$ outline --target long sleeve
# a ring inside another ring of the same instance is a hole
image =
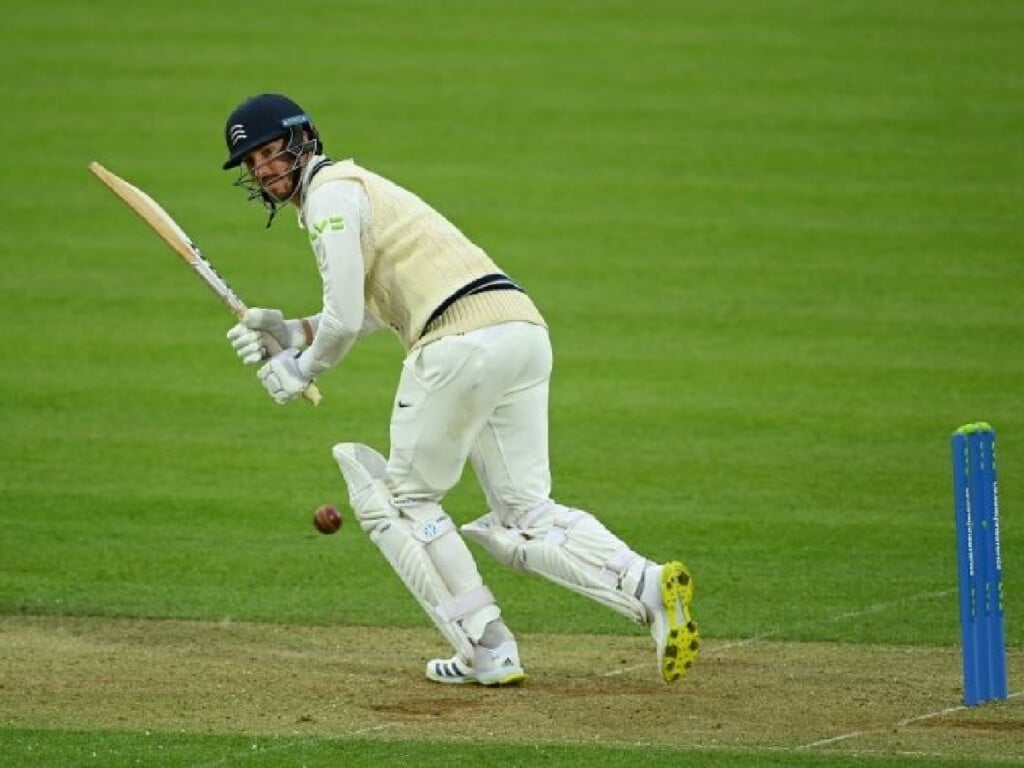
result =
[[[302,214],[323,283],[323,305],[312,344],[301,355],[298,362],[300,372],[310,377],[314,377],[338,364],[347,354],[359,336],[365,320],[364,293],[364,262],[361,244],[361,233],[368,207],[366,196],[358,182],[347,180],[337,180],[317,187],[305,203]]]

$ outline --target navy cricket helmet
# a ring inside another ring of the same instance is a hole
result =
[[[229,154],[227,161],[223,164],[223,169],[227,170],[238,166],[249,152],[279,137],[289,137],[289,151],[303,149],[302,132],[303,127],[311,136],[314,144],[313,151],[318,154],[323,152],[323,144],[310,118],[298,104],[283,95],[266,93],[251,97],[237,107],[229,116],[225,125],[225,139]]]

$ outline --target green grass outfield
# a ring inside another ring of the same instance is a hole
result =
[[[960,424],[985,419],[997,427],[1008,645],[1019,653],[1024,635],[1024,5],[1008,0],[637,2],[495,1],[219,3],[57,0],[7,9],[1,34],[6,164],[0,288],[0,616],[101,616],[325,626],[424,627],[425,618],[353,522],[336,538],[309,538],[312,509],[345,496],[329,447],[353,439],[383,448],[402,349],[390,337],[372,337],[320,382],[324,405],[276,408],[222,339],[232,319],[161,243],[85,171],[95,159],[144,188],[170,210],[247,302],[300,314],[316,309],[320,282],[303,236],[286,210],[271,230],[221,170],[223,118],[245,96],[267,90],[287,92],[311,111],[332,156],[349,156],[420,193],[454,220],[535,296],[551,327],[556,359],[551,418],[555,496],[593,512],[651,559],[684,558],[696,575],[698,619],[708,641],[805,641],[934,648],[958,645],[949,435]],[[193,765],[476,764],[482,759],[525,765],[829,765],[959,764],[955,753],[859,755],[855,738],[843,751],[709,750],[679,725],[677,746],[639,753],[619,742],[533,746],[338,737],[272,750],[275,735],[236,733],[158,733],[100,728],[86,732],[36,722],[9,704],[0,720],[0,765],[98,765]],[[615,615],[570,594],[480,558],[516,632],[599,636],[637,633]],[[459,523],[484,511],[470,472],[446,503]],[[1024,709],[1015,697],[1005,736],[1019,747]],[[928,711],[957,706],[955,676]],[[707,705],[685,683],[678,690],[688,709]],[[420,673],[396,650],[397,679]],[[1011,666],[1011,690],[1024,690],[1024,669]],[[32,697],[0,685],[0,700]]]

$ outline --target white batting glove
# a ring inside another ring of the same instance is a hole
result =
[[[282,313],[276,309],[250,308],[236,325],[227,332],[227,337],[236,353],[245,365],[256,365],[268,356],[266,336],[272,337],[283,350],[303,346],[306,340],[300,320],[285,320]]]
[[[284,404],[300,396],[311,383],[311,379],[304,376],[300,371],[298,365],[299,352],[292,349],[286,349],[271,358],[257,373],[257,377],[277,404]]]

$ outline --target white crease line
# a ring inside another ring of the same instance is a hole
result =
[[[613,677],[618,676],[643,669],[648,668],[648,664],[642,664],[601,673],[600,676],[605,677]]]
[[[898,722],[893,726],[880,727],[862,731],[857,731],[830,738],[823,739],[796,747],[801,750],[824,746],[870,734],[887,732],[893,727],[899,728],[907,727],[916,723],[962,711],[968,711],[968,707],[964,705],[957,705],[932,712],[907,718]],[[1010,699],[1024,696],[1024,691],[1016,691],[1008,694],[1006,698]]]
[[[796,747],[797,750],[805,750],[828,745],[855,738],[865,734],[865,731],[857,731],[837,736],[819,740],[808,744],[801,745]]]
[[[744,639],[718,645],[713,648],[708,649],[707,653],[720,653],[727,650],[745,647],[763,641],[780,634],[781,630],[776,629],[771,631],[766,632]]]
[[[823,619],[799,622],[790,629],[802,629],[823,624],[835,624],[847,620],[880,613],[922,600],[944,597],[953,593],[953,588],[929,592],[923,592],[893,601],[875,604],[861,610],[842,613]],[[705,655],[716,655],[731,649],[745,647],[781,634],[782,628],[776,628],[751,637],[715,646],[701,652]],[[601,673],[602,677],[614,677],[647,668],[648,664],[640,664]]]
[[[918,601],[943,597],[953,593],[952,589],[930,592],[923,592],[896,600],[872,605],[860,610],[846,612],[822,619],[799,622],[789,630],[798,630],[821,625],[835,624],[849,620],[877,614]],[[708,649],[707,654],[717,654],[730,649],[745,647],[782,634],[782,628],[776,628],[744,639],[722,644]]]
[[[896,607],[900,607],[909,603],[930,599],[945,597],[954,593],[954,588],[929,592],[923,592],[896,600],[873,605],[861,610],[839,614],[821,622],[803,622],[796,626],[800,627],[812,626],[818,623],[838,623],[845,620],[884,612]]]
[[[908,718],[897,723],[898,727],[908,726],[918,722],[954,713],[960,711],[970,709],[964,705],[959,705],[933,712]],[[1007,693],[1007,700],[1024,696],[1024,690],[1020,691]]]
[[[799,622],[789,628],[790,631],[801,630],[821,625],[836,624],[845,621],[885,612],[915,602],[944,597],[954,593],[954,589],[946,589],[937,591],[917,593],[897,600],[874,604],[860,610],[846,612],[821,619]],[[744,647],[782,634],[783,629],[778,627],[744,639],[722,644],[708,649],[707,654],[715,654],[730,649]]]
[[[907,718],[897,723],[897,727],[909,726],[915,723],[938,717],[940,717],[967,709],[966,705],[959,705],[932,712]]]

